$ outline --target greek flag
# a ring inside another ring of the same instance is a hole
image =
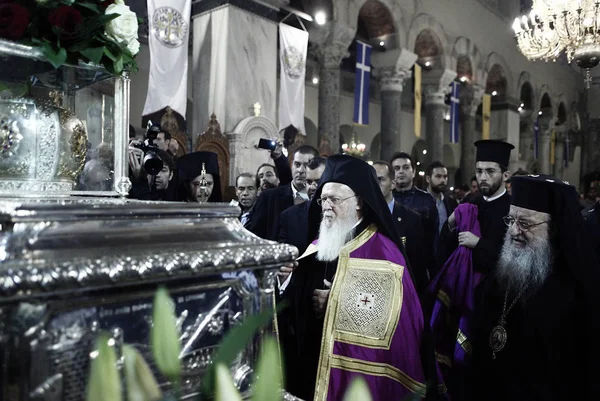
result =
[[[533,143],[534,149],[534,157],[537,161],[539,153],[539,117],[537,117],[534,124],[534,145]]]
[[[353,121],[358,124],[365,125],[369,125],[369,92],[370,82],[371,60],[371,55],[372,47],[357,40],[356,69],[355,94],[354,116]]]
[[[458,82],[454,81],[451,85],[452,89],[450,99],[450,142],[455,144],[459,142],[459,112],[460,102],[459,95],[460,87]]]

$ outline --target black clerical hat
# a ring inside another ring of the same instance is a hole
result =
[[[489,162],[495,162],[505,167],[508,167],[510,159],[511,150],[515,148],[512,144],[498,140],[480,140],[474,143],[477,148],[476,161]]]
[[[547,213],[553,216],[557,216],[561,214],[566,204],[577,205],[578,199],[576,189],[572,186],[554,177],[546,175],[530,175],[526,176],[512,176],[511,181],[512,197],[511,195],[512,205],[540,212]]]
[[[178,159],[178,170],[180,185],[189,182],[202,174],[203,163],[207,173],[212,175],[214,180],[214,187],[209,202],[220,202],[222,197],[221,192],[219,168],[217,155],[213,152],[200,151],[187,154]]]

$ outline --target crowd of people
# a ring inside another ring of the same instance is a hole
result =
[[[412,393],[429,400],[543,401],[597,398],[600,393],[600,383],[595,376],[599,350],[593,339],[600,328],[594,313],[600,302],[596,294],[600,281],[600,199],[582,211],[576,188],[551,176],[530,175],[522,171],[512,175],[508,168],[513,145],[500,140],[476,141],[475,175],[471,183],[448,190],[448,169],[438,160],[426,167],[426,191],[414,186],[416,165],[408,153],[398,152],[389,160],[369,163],[341,153],[324,157],[312,146],[301,146],[286,158],[280,144],[271,153],[272,163],[260,164],[255,172],[244,172],[235,179],[235,191],[241,224],[257,236],[297,246],[300,255],[295,262],[282,267],[278,274],[278,300],[288,304],[278,317],[281,348],[284,357],[286,391],[304,400],[341,400],[351,380],[359,374],[366,380],[374,400],[399,400]],[[220,201],[221,192],[217,156],[208,152],[194,152],[176,160],[168,153],[168,133],[158,133],[159,155],[164,162],[162,170],[153,176],[144,173],[144,152],[136,147],[130,148],[130,173],[136,182],[134,196],[143,199],[206,202]]]

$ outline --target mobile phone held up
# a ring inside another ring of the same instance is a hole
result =
[[[275,150],[275,149],[277,145],[276,141],[269,139],[261,138],[257,146],[259,148],[269,150]]]

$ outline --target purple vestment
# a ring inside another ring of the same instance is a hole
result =
[[[452,394],[451,383],[456,382],[450,377],[453,373],[460,372],[470,364],[471,358],[471,339],[475,289],[482,279],[482,274],[474,271],[472,259],[472,250],[460,245],[449,258],[429,287],[428,291],[435,299],[430,322],[435,340],[436,356],[440,366],[444,366],[445,381],[449,386],[451,396]],[[481,238],[479,223],[477,219],[478,213],[477,206],[470,204],[462,204],[454,211],[458,233],[468,231]]]
[[[342,249],[328,302],[324,325],[314,400],[325,401],[342,400],[350,382],[357,375],[362,376],[368,384],[374,401],[400,400],[407,395],[413,393],[424,395],[426,391],[424,373],[420,357],[420,347],[424,323],[422,309],[403,256],[395,244],[372,225],[366,229]]]

